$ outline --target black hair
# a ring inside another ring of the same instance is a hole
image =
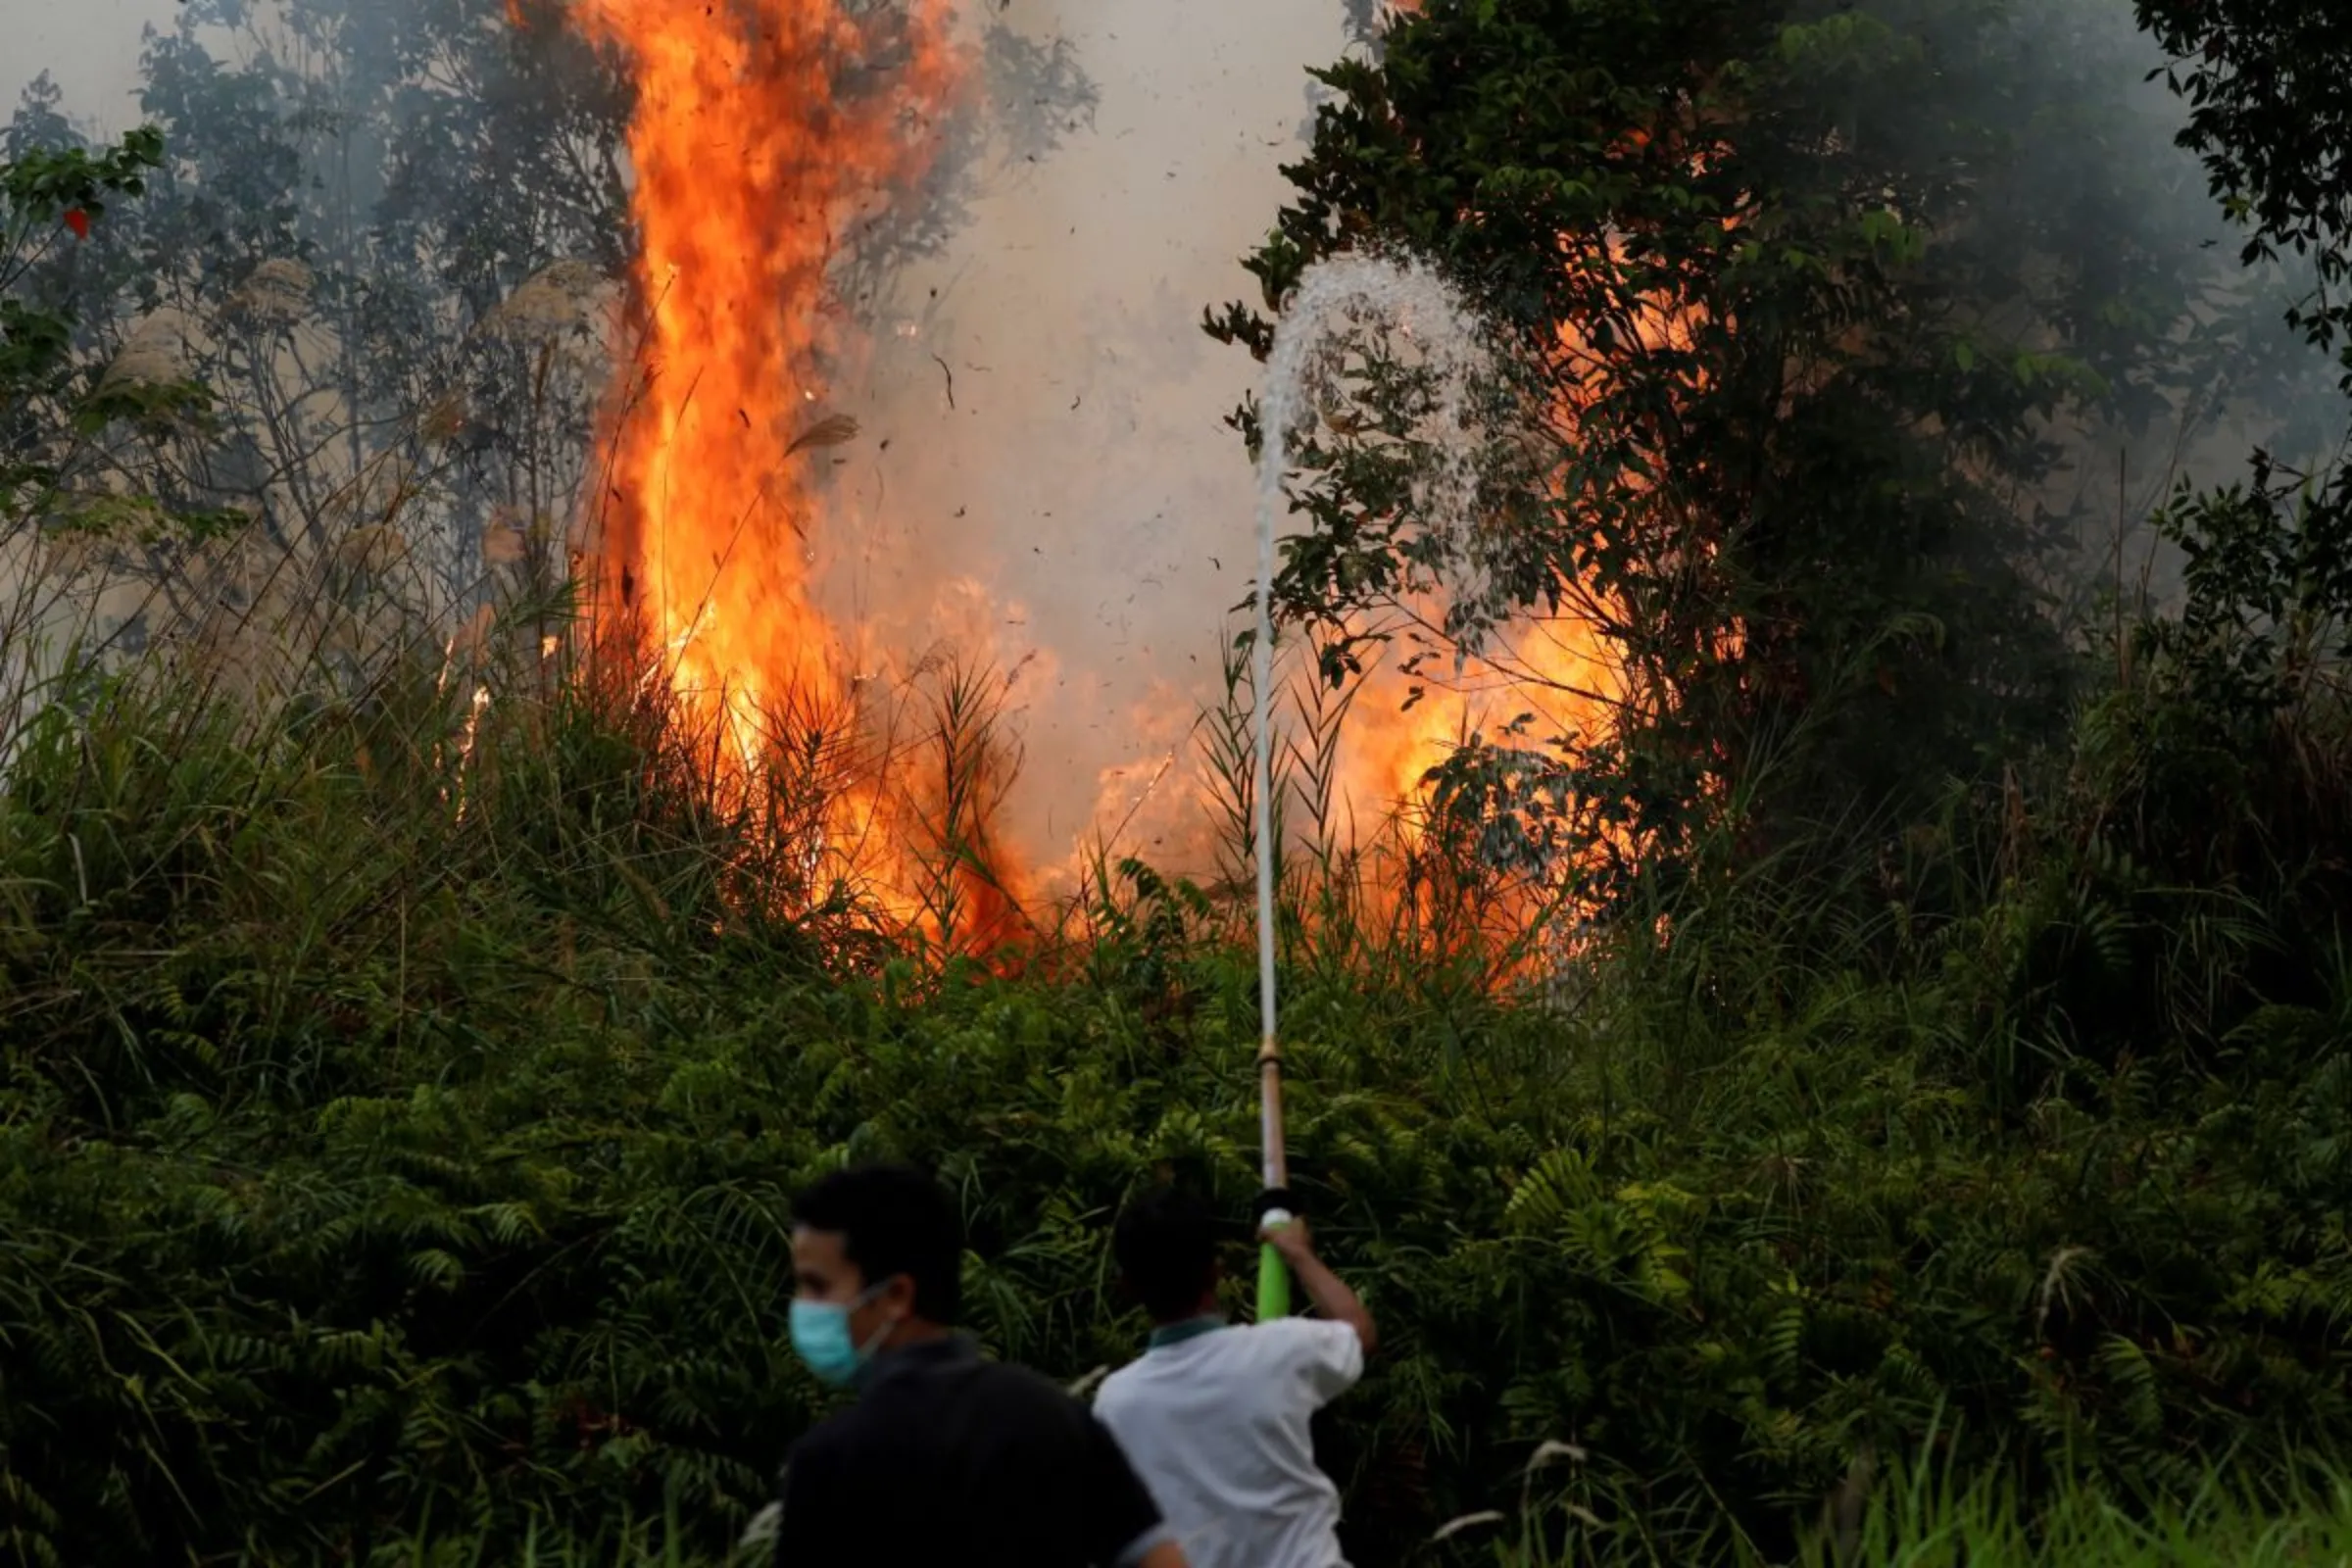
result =
[[[920,1317],[945,1327],[956,1324],[960,1308],[961,1226],[949,1195],[930,1175],[910,1165],[874,1163],[842,1169],[817,1180],[793,1201],[795,1222],[811,1230],[842,1235],[844,1251],[869,1287],[901,1274],[911,1278],[915,1291],[913,1309]]]
[[[1175,1189],[1160,1189],[1132,1201],[1117,1219],[1113,1232],[1113,1255],[1127,1284],[1155,1322],[1175,1321],[1198,1311],[1216,1275],[1217,1224],[1209,1207],[1195,1196]]]

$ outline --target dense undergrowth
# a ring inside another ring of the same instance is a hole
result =
[[[2026,1506],[2013,1477],[1997,1470],[1967,1480],[1911,1466],[1872,1489],[1843,1492],[1794,1560],[1808,1568],[1865,1562],[1896,1568],[2273,1568],[2339,1560],[2352,1545],[2352,1489],[2318,1468],[2286,1472],[2260,1488],[2235,1487],[2218,1478],[2186,1498],[2120,1498],[2095,1482],[2073,1477]],[[704,1568],[758,1559],[749,1547],[727,1555],[704,1552],[672,1513],[657,1523],[618,1525],[587,1536],[529,1530],[505,1559],[527,1568]],[[1493,1554],[1477,1558],[1506,1568],[1549,1568],[1592,1561],[1592,1525],[1569,1504],[1546,1503],[1531,1483],[1514,1505],[1449,1521],[1439,1533],[1444,1540],[1492,1540]],[[493,1559],[487,1541],[426,1536],[413,1543],[404,1560],[478,1567]],[[1577,1450],[1556,1444],[1539,1451],[1528,1478],[1576,1457]],[[1547,1513],[1565,1517],[1564,1532],[1546,1528]],[[1675,1561],[1668,1553],[1652,1552],[1650,1562]]]
[[[829,1163],[885,1152],[937,1161],[969,1214],[971,1324],[997,1351],[1073,1379],[1137,1348],[1105,1276],[1105,1222],[1123,1195],[1170,1170],[1209,1183],[1238,1213],[1252,1187],[1253,975],[1217,901],[1131,866],[1107,874],[1062,943],[1013,973],[876,942],[850,903],[770,910],[792,851],[713,796],[663,711],[591,682],[515,683],[485,710],[437,689],[431,672],[262,723],[149,672],[61,700],[24,734],[0,800],[0,1542],[27,1562],[401,1560],[428,1523],[463,1560],[509,1560],[528,1532],[592,1532],[670,1515],[699,1549],[730,1540],[820,1397],[787,1349],[788,1194]],[[2035,1492],[2059,1471],[2109,1478],[2122,1494],[2188,1494],[2216,1467],[2255,1475],[2352,1436],[2342,1314],[2352,1303],[2352,966],[2343,950],[2347,724],[2314,644],[2265,628],[2333,624],[2323,583],[2278,617],[2259,603],[2307,524],[2292,495],[2192,507],[2176,524],[2201,542],[2186,614],[2139,626],[2065,753],[1887,835],[1876,864],[1810,860],[1802,847],[1683,882],[1673,906],[1621,909],[1537,1004],[1481,985],[1481,954],[1415,948],[1394,928],[1295,928],[1287,982],[1294,1162],[1336,1258],[1381,1314],[1389,1350],[1322,1435],[1361,1563],[1494,1548],[1472,1532],[1427,1547],[1446,1520],[1516,1502],[1519,1466],[1546,1441],[1582,1451],[1542,1474],[1543,1534],[1583,1558],[1696,1562],[1738,1549],[1784,1557],[1852,1478],[1912,1454]]]
[[[713,788],[710,752],[643,684],[564,674],[533,611],[477,688],[445,634],[365,681],[287,679],[257,704],[163,653],[12,703],[0,792],[0,1559],[48,1564],[608,1561],[634,1551],[716,1561],[823,1400],[787,1347],[789,1194],[816,1171],[873,1153],[934,1161],[966,1208],[971,1323],[994,1350],[1073,1380],[1135,1352],[1143,1331],[1107,1281],[1108,1216],[1141,1184],[1182,1174],[1241,1214],[1254,1184],[1255,974],[1230,893],[1112,861],[1016,962],[956,939],[951,895],[979,868],[958,779],[906,797],[951,804],[917,851],[939,872],[938,942],[896,940],[868,905],[812,874],[824,767],[780,766],[758,801]],[[1672,862],[1636,865],[1540,988],[1494,984],[1530,960],[1485,948],[1476,864],[1456,856],[1402,916],[1347,858],[1296,856],[1284,976],[1293,1167],[1331,1253],[1383,1320],[1385,1353],[1320,1433],[1357,1563],[1829,1561],[2262,1561],[2341,1550],[2345,1499],[2326,1469],[2352,1437],[2344,1315],[2352,1306],[2352,721],[2342,681],[2352,556],[2346,490],[2255,487],[2178,502],[2166,524],[2187,564],[2174,611],[2034,628],[2082,666],[2060,737],[1952,784],[1893,728],[1845,735],[1864,761],[1904,764],[1903,806],[1808,820],[1828,792],[1772,789],[1833,703],[1711,757],[1708,791],[1676,793]],[[91,477],[114,424],[194,417],[195,390],[176,381],[114,405],[65,313],[8,316],[1,496],[14,542],[74,543],[117,491]],[[104,213],[160,154],[142,137],[112,161],[63,153],[9,165],[16,237]],[[27,692],[46,610],[0,627],[12,699]],[[136,517],[145,550],[230,520],[158,502]],[[1823,446],[1789,511],[1855,491],[1843,450]],[[1788,560],[1835,596],[1842,545]],[[1676,221],[1719,241],[1712,215],[1676,202]]]

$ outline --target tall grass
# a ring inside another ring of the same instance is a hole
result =
[[[2280,1568],[2352,1561],[2352,1483],[2326,1467],[2295,1467],[2271,1475],[2216,1474],[2186,1498],[2141,1499],[2077,1481],[2029,1503],[2005,1469],[1966,1477],[1922,1465],[1890,1476],[1886,1494],[1859,1509],[1857,1518],[1818,1534],[1799,1560],[1807,1568],[1838,1568],[1864,1563],[1900,1568],[2063,1568],[2074,1563],[2116,1568]]]
[[[1925,1462],[1838,1493],[1793,1553],[1782,1558],[1748,1557],[1747,1568],[2304,1568],[2352,1561],[2352,1482],[2322,1466],[2297,1467],[2281,1481],[2253,1482],[2216,1474],[2190,1498],[2132,1499],[2078,1479],[2028,1504],[2011,1470],[1995,1466],[1966,1478]],[[1494,1568],[1668,1568],[1687,1560],[1663,1544],[1640,1546],[1641,1521],[1607,1520],[1583,1503],[1545,1497],[1540,1488],[1549,1468],[1578,1456],[1578,1450],[1554,1444],[1540,1452],[1513,1511],[1487,1510],[1446,1523],[1427,1543],[1429,1557],[1465,1546]],[[491,1562],[542,1568],[746,1568],[766,1558],[756,1543],[712,1555],[671,1522],[590,1537],[528,1530],[510,1555],[495,1555],[481,1538],[422,1536],[386,1546],[376,1559],[388,1567],[487,1568]]]
[[[363,672],[322,666],[263,705],[160,659],[75,673],[23,729],[0,798],[0,1538],[28,1561],[141,1561],[193,1554],[398,1560],[433,1519],[450,1553],[713,1551],[743,1526],[788,1438],[824,1406],[780,1337],[793,1183],[843,1159],[893,1152],[938,1161],[967,1205],[973,1325],[997,1351],[1070,1377],[1132,1353],[1137,1331],[1105,1281],[1105,1217],[1138,1185],[1178,1173],[1240,1211],[1254,1181],[1248,906],[1233,892],[1104,856],[1080,903],[991,973],[989,818],[1008,756],[992,731],[1000,675],[937,667],[886,706],[767,715],[765,766],[729,769],[714,718],[624,649],[566,634],[563,603],[499,613],[467,650],[413,635]],[[1547,999],[1496,981],[1535,935],[1439,823],[1359,854],[1328,805],[1329,734],[1305,709],[1284,774],[1305,830],[1283,857],[1294,1164],[1335,1255],[1383,1315],[1390,1350],[1327,1434],[1325,1461],[1348,1485],[1355,1560],[1788,1561],[1863,1453],[1903,1453],[1947,1406],[1971,1423],[1946,1475],[2016,1473],[2019,1528],[2042,1528],[2058,1475],[2118,1502],[2080,1537],[2105,1551],[2128,1525],[2253,1544],[2252,1526],[2199,1502],[2217,1466],[2239,1488],[2281,1484],[2300,1452],[2352,1438],[2347,1347],[2351,995],[2324,856],[2293,877],[2149,864],[2098,787],[2150,721],[2105,707],[2064,757],[1887,831],[1875,860],[1787,840],[1765,857],[1700,843],[1690,877],[1581,934]],[[912,919],[867,880],[834,827],[857,790],[923,875]],[[1575,1477],[1547,1465],[1522,1524],[1427,1543],[1444,1519],[1516,1503],[1510,1470],[1553,1440],[1590,1455]],[[1862,1539],[1909,1542],[1958,1516],[1994,1551],[2008,1502],[1960,1488]],[[2299,790],[2325,804],[2330,749],[2288,736]],[[676,1533],[597,1538],[672,1507]]]

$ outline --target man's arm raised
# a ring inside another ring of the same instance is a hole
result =
[[[1297,1217],[1265,1232],[1264,1239],[1275,1248],[1294,1272],[1310,1302],[1326,1319],[1347,1323],[1354,1330],[1364,1354],[1370,1356],[1377,1345],[1377,1325],[1359,1298],[1324,1264],[1314,1250],[1305,1220]]]

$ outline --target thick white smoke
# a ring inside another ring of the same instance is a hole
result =
[[[0,37],[8,41],[0,57],[0,89],[11,107],[24,87],[46,71],[63,91],[69,112],[104,130],[119,130],[134,122],[140,38],[143,27],[169,25],[176,8],[176,0],[77,0],[71,5],[52,0],[0,0]]]
[[[992,0],[980,22],[1012,29],[1029,59],[1059,46],[1080,104],[1003,102],[1036,86],[1021,75],[982,72],[999,126],[1043,111],[1060,139],[1043,151],[1000,130],[981,155],[979,191],[945,253],[900,281],[896,308],[875,320],[867,384],[841,389],[865,437],[843,453],[827,545],[829,601],[843,622],[869,627],[902,663],[935,646],[1019,667],[1009,694],[1026,756],[1007,829],[1037,861],[1058,861],[1092,828],[1114,825],[1156,779],[1172,798],[1182,769],[1160,776],[1201,703],[1215,695],[1227,612],[1250,591],[1251,479],[1244,447],[1222,420],[1255,382],[1257,367],[1200,331],[1202,308],[1256,291],[1238,259],[1265,234],[1286,193],[1278,169],[1300,154],[1311,108],[1306,72],[1348,48],[1348,9],[1337,0]],[[1147,807],[1120,848],[1167,854],[1172,814]]]

